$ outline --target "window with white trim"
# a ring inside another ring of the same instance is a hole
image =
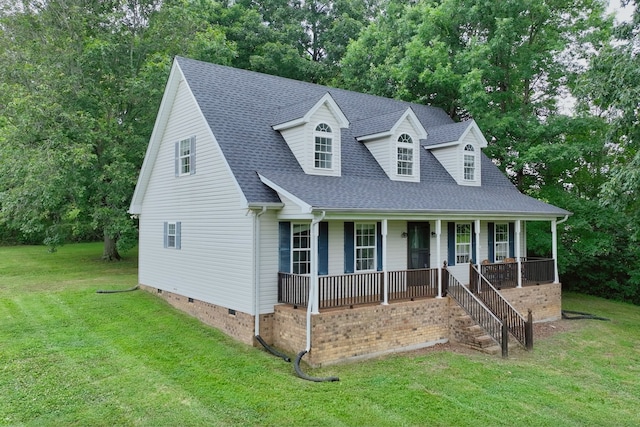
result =
[[[496,223],[494,226],[494,246],[495,260],[496,262],[501,261],[509,257],[509,230],[508,223]]]
[[[196,137],[192,136],[181,140],[175,143],[175,175],[176,177],[195,174],[196,158],[195,160],[196,142]]]
[[[310,274],[311,270],[311,247],[310,224],[294,224],[292,226],[292,268],[291,270],[293,274]]]
[[[376,223],[355,223],[355,271],[370,271],[376,269]]]
[[[404,133],[399,136],[397,142],[397,175],[406,175],[410,176],[413,175],[413,141],[410,135]]]
[[[470,223],[456,223],[456,233],[455,237],[456,241],[455,247],[456,253],[456,264],[465,263],[469,263],[471,256],[472,236]]]
[[[314,154],[315,158],[314,163],[315,168],[324,169],[332,169],[333,145],[332,130],[328,124],[324,123],[321,123],[316,126],[314,134],[315,138],[315,145]]]
[[[464,174],[464,180],[471,181],[475,180],[475,170],[476,156],[474,146],[468,143],[464,148],[463,160]]]

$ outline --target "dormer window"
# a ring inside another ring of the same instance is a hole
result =
[[[314,133],[315,143],[315,160],[314,167],[320,169],[332,169],[333,144],[332,131],[329,125],[325,123],[321,123],[316,126]]]
[[[397,175],[413,176],[413,141],[410,135],[403,133],[398,137],[397,142]]]
[[[463,161],[464,175],[464,180],[469,181],[474,181],[475,179],[476,156],[474,146],[468,143],[464,148]]]

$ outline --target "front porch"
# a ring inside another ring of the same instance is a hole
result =
[[[321,310],[347,307],[352,308],[359,305],[374,304],[387,304],[426,298],[446,297],[448,281],[443,279],[443,268],[428,268],[423,269],[366,272],[337,275],[325,275],[317,276],[317,308]],[[553,259],[539,258],[523,258],[519,261],[481,264],[480,270],[485,279],[498,290],[534,286],[553,283],[555,276]],[[309,284],[312,276],[279,272],[278,277],[278,303],[288,304],[297,307],[307,307],[309,295]],[[477,275],[470,273],[469,289],[477,291]]]
[[[528,323],[559,319],[561,311],[561,285],[555,281],[554,263],[552,259],[522,259],[516,261],[481,265],[478,271],[476,264],[469,264],[471,284],[461,285],[446,268],[373,272],[328,276],[317,276],[316,313],[309,317],[307,310],[299,309],[308,306],[311,276],[279,273],[278,290],[279,305],[275,306],[274,325],[274,344],[288,351],[297,351],[304,346],[310,329],[311,349],[307,360],[312,366],[317,366],[372,357],[390,353],[413,350],[451,341],[475,347],[469,340],[469,325],[479,325],[496,339],[496,333],[489,331],[500,327],[501,322],[488,312],[482,315],[494,318],[488,329],[484,319],[474,320],[474,308],[469,309],[460,297],[461,288],[477,307],[479,300],[486,301],[485,294],[490,295],[485,274],[495,281],[494,289],[500,288],[500,300],[516,312],[503,322],[522,322],[529,311],[533,313]]]

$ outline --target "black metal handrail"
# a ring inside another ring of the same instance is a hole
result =
[[[530,350],[533,345],[532,328],[525,319],[499,292],[487,279],[485,276],[480,273],[475,265],[470,264],[470,273],[471,289],[491,312],[497,317],[505,322],[509,331],[526,349]]]
[[[443,280],[446,279],[447,287],[447,294],[453,298],[471,317],[492,339],[504,349],[506,346],[502,344],[507,338],[505,335],[503,338],[502,324],[501,320],[484,305],[479,298],[463,285],[451,274],[445,269],[443,269]]]

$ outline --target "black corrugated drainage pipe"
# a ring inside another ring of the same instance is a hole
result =
[[[576,311],[562,310],[562,318],[569,320],[590,319],[597,320],[610,321],[610,319],[594,315],[593,314]]]
[[[308,351],[304,350],[299,352],[294,363],[294,368],[297,375],[301,378],[309,381],[318,382],[330,382],[339,381],[339,377],[327,377],[323,378],[313,377],[306,375],[301,369],[299,365],[302,358]]]
[[[264,341],[260,335],[256,335],[255,337],[258,341],[267,351],[276,356],[281,358],[285,361],[287,362],[291,362],[291,360],[289,356],[276,350],[270,346]]]
[[[132,288],[121,290],[97,290],[96,293],[105,294],[117,293],[128,292],[134,291],[139,289],[139,287],[138,285]]]

